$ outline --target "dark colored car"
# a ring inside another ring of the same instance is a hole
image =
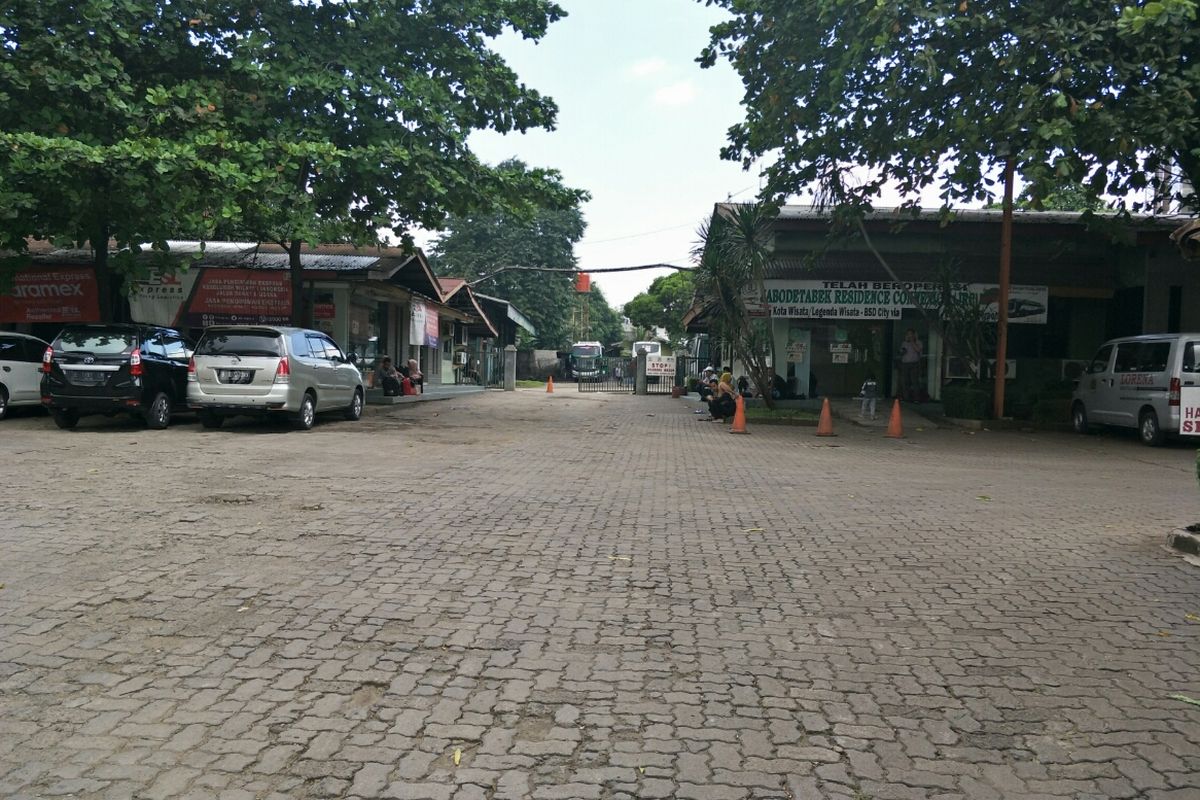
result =
[[[138,324],[67,325],[46,350],[42,365],[41,398],[60,428],[73,428],[82,415],[129,412],[155,429],[167,428],[174,410],[186,410],[187,372],[193,346],[174,329]]]

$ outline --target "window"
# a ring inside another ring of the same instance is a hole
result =
[[[1200,342],[1186,342],[1183,354],[1182,371],[1192,373],[1200,371],[1198,363],[1200,360]]]
[[[1123,343],[1117,346],[1117,354],[1114,366],[1114,373],[1142,373],[1161,372],[1165,371],[1170,349],[1170,342],[1143,342]]]
[[[95,355],[111,355],[128,354],[134,349],[136,342],[135,336],[130,332],[114,330],[66,329],[60,333],[53,346],[56,351],[69,352],[83,352]]]
[[[162,358],[166,357],[161,335],[156,334],[149,337],[140,344],[140,353],[145,357]]]
[[[15,337],[0,337],[0,361],[21,361],[25,360],[22,344],[23,340]]]
[[[330,339],[326,338],[322,338],[324,353],[326,358],[337,361],[344,361],[345,357],[339,346]]]
[[[167,359],[178,361],[187,361],[189,357],[187,343],[181,338],[172,334],[165,334],[161,337]]]
[[[215,331],[202,338],[196,349],[196,354],[209,356],[222,355],[245,357],[277,357],[281,355],[278,334],[268,331]]]
[[[1087,370],[1089,374],[1096,374],[1105,372],[1113,349],[1113,345],[1104,345],[1097,353],[1090,364]]]

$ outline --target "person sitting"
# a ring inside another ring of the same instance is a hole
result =
[[[413,394],[418,394],[423,393],[423,375],[420,370],[416,359],[409,359],[407,375],[414,389]]]
[[[725,421],[732,418],[736,410],[735,392],[733,387],[729,382],[721,381],[715,381],[714,396],[709,401],[710,421]]]
[[[750,389],[750,383],[748,378],[744,375],[738,377],[737,382],[737,390],[744,398],[748,398],[752,396]]]
[[[401,375],[394,367],[390,357],[383,357],[376,371],[375,384],[383,389],[385,396],[396,396],[402,393]]]

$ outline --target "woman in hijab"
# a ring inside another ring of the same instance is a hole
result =
[[[414,393],[423,393],[423,375],[419,369],[418,363],[416,359],[409,359],[408,364],[408,377],[414,389]]]

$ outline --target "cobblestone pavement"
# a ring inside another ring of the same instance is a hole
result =
[[[328,421],[306,435],[248,423],[210,432],[190,422],[159,433],[102,418],[65,433],[43,418],[16,418],[0,425],[0,797],[195,798],[771,798],[1200,798],[1200,708],[1171,696],[1200,697],[1200,569],[1161,548],[1166,529],[1200,518],[1190,448],[1144,449],[1132,437],[910,430],[903,442],[844,424],[837,439],[815,439],[812,429],[754,425],[744,438],[697,419],[686,401],[560,392],[494,394],[373,412],[358,424]]]

